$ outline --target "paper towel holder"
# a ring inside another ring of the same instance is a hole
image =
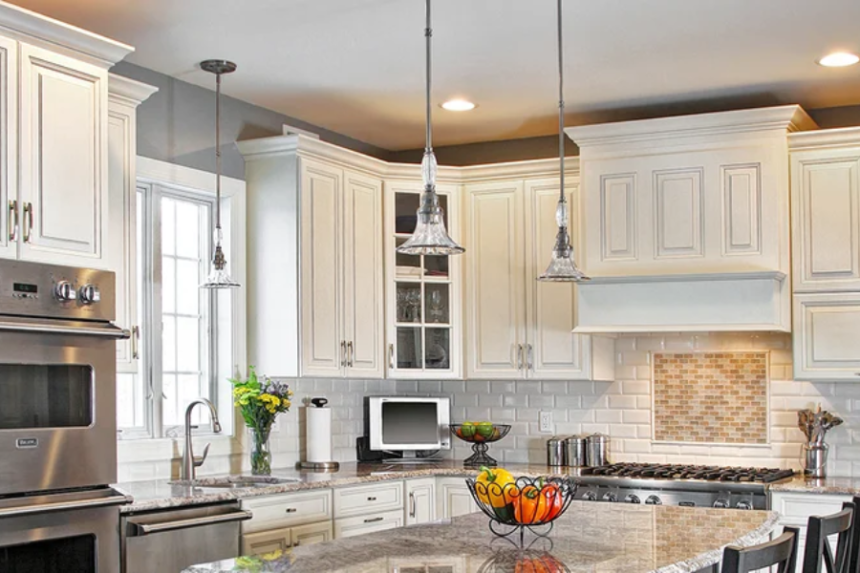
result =
[[[334,472],[339,470],[339,462],[334,461],[318,462],[300,461],[296,463],[296,469],[315,472]],[[327,398],[321,397],[306,401],[311,403],[306,407],[324,408],[328,402]]]

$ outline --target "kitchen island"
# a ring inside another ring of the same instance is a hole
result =
[[[308,546],[295,547],[285,553],[234,559],[190,567],[183,573],[317,573],[321,572],[386,573],[393,571],[436,571],[448,573],[473,573],[542,570],[524,560],[540,559],[546,571],[618,573],[693,573],[706,570],[720,561],[723,547],[730,545],[750,546],[765,541],[777,524],[777,513],[770,512],[582,502],[574,501],[565,515],[556,521],[553,531],[545,538],[526,533],[524,551],[516,547],[511,540],[497,537],[490,532],[484,514],[460,516],[449,521],[390,530]]]

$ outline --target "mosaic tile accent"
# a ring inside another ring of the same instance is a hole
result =
[[[653,358],[653,440],[661,442],[688,442],[722,444],[768,444],[768,354],[764,352],[708,352],[704,353],[654,353]]]

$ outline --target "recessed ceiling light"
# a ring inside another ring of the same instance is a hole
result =
[[[460,112],[465,111],[469,111],[474,109],[478,106],[474,103],[464,99],[451,99],[441,104],[441,107],[446,110]]]
[[[860,60],[860,56],[852,53],[844,52],[836,52],[827,55],[818,60],[819,64],[826,67],[843,67],[857,64]]]

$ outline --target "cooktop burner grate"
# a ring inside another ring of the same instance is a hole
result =
[[[617,463],[611,465],[588,468],[583,468],[582,475],[606,476],[637,478],[647,478],[681,480],[690,479],[720,482],[735,482],[770,483],[793,476],[795,471],[770,468],[702,466],[694,465],[654,464],[630,463]]]

